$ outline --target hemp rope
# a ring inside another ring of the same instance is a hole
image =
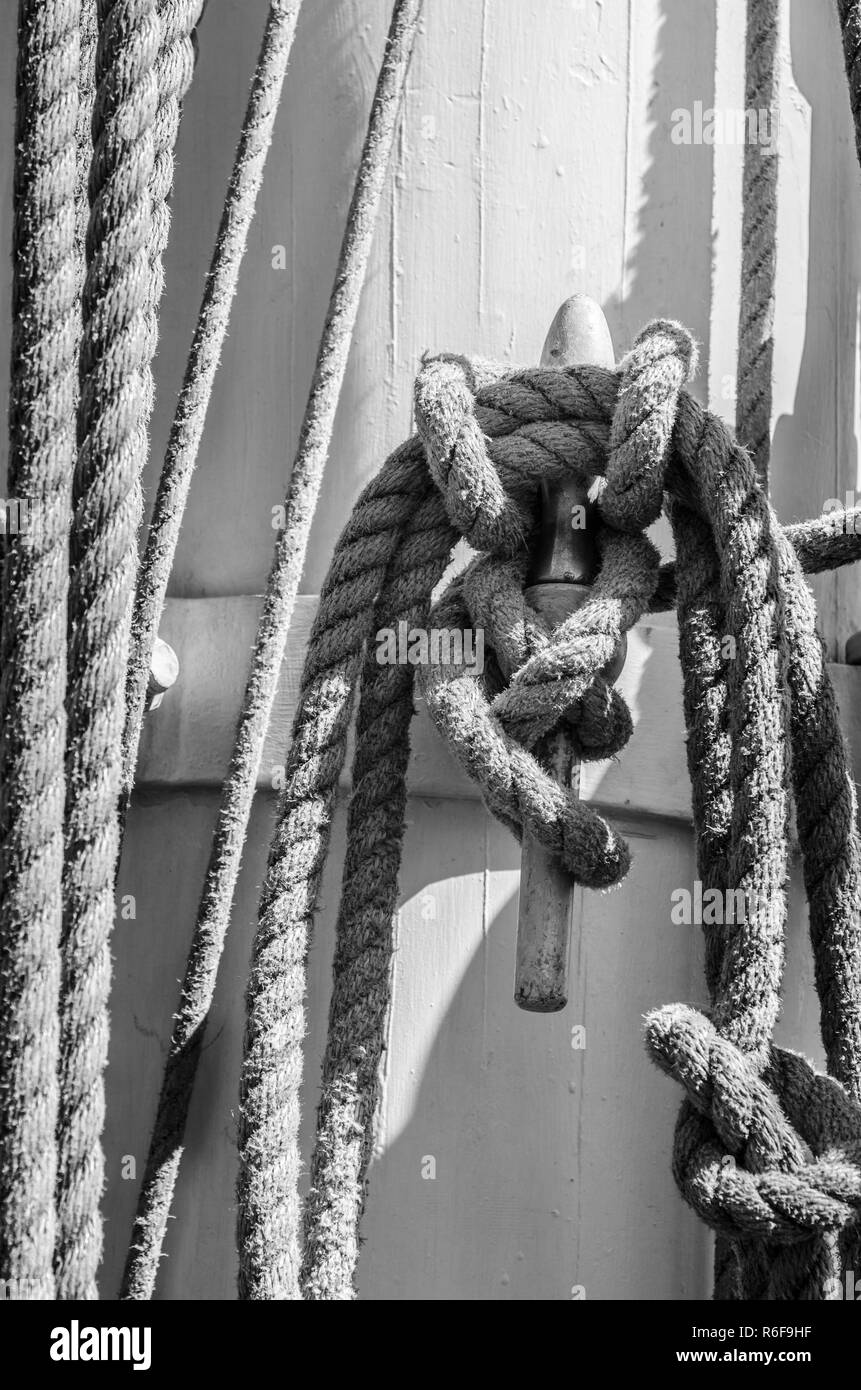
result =
[[[760,482],[767,485],[769,464],[772,394],[773,335],[775,295],[778,160],[777,135],[779,77],[778,60],[781,0],[747,0],[745,51],[745,113],[755,112],[756,132],[745,131],[742,189],[741,290],[738,332],[736,438],[750,450]],[[769,123],[767,143],[759,124],[765,115]]]
[[[0,699],[0,1071],[0,1279],[22,1281],[21,1298],[53,1299],[57,1148],[61,896],[63,837],[68,536],[75,451],[74,416],[79,328],[77,212],[80,0],[19,0],[13,250],[13,329],[11,354],[9,496],[28,507],[21,532],[7,536],[4,554]]]
[[[782,530],[758,484],[752,463],[720,420],[700,408],[683,387],[694,361],[690,339],[678,325],[659,321],[645,331],[617,373],[590,367],[512,371],[450,357],[427,362],[416,386],[418,437],[400,447],[361,497],[335,552],[309,645],[263,897],[251,1005],[269,1025],[255,1080],[269,1107],[261,1148],[282,1158],[269,1172],[271,1221],[259,1234],[269,1265],[259,1272],[258,1296],[286,1296],[296,1237],[278,1212],[298,1209],[292,1151],[283,1148],[284,1120],[298,1115],[305,963],[359,670],[362,685],[329,1031],[307,1214],[302,1286],[306,1299],[351,1299],[387,1014],[414,667],[378,665],[370,639],[383,626],[484,627],[492,651],[482,679],[466,668],[432,667],[420,673],[429,712],[495,815],[517,833],[525,826],[560,856],[575,880],[596,887],[618,881],[627,867],[627,848],[605,818],[556,787],[528,750],[562,715],[573,724],[585,757],[604,757],[622,746],[631,727],[620,696],[599,675],[608,653],[662,587],[661,607],[673,588],[642,528],[658,515],[666,487],[677,540],[676,567],[694,802],[707,831],[698,853],[720,883],[744,886],[753,908],[750,928],[710,955],[714,1018],[661,1010],[648,1024],[651,1053],[691,1090],[692,1067],[706,1075],[696,1093],[711,1117],[682,1112],[675,1171],[688,1200],[718,1229],[746,1242],[761,1231],[774,1245],[769,1296],[821,1296],[834,1272],[834,1230],[847,1230],[861,1201],[859,1111],[854,1098],[859,1070],[858,842],[854,828],[854,797],[810,597],[791,536],[814,570],[858,554],[853,512]],[[537,481],[572,471],[607,476],[601,499],[603,565],[588,603],[551,635],[523,601],[525,558]],[[831,1078],[819,1078],[803,1060],[770,1045],[782,970],[790,741],[817,980]],[[430,597],[461,534],[481,553],[432,609]],[[739,657],[726,689],[713,684],[716,633],[734,635]],[[755,1143],[748,1173],[734,1162],[748,1154],[717,1105],[719,1095],[745,1119]],[[776,1095],[787,1115],[776,1134]],[[704,595],[705,623],[690,619]]]
[[[104,1114],[103,1072],[107,1057],[110,968],[109,940],[113,923],[125,678],[140,509],[140,476],[146,452],[147,378],[151,340],[146,321],[153,287],[149,260],[153,131],[158,99],[155,74],[161,34],[155,0],[100,0],[86,276],[83,291],[83,320],[69,603],[67,792],[65,841],[58,1194],[57,1296],[62,1299],[94,1299],[101,1248],[100,1201],[104,1172],[101,1136]]]
[[[773,379],[773,333],[775,301],[778,164],[779,73],[777,63],[780,38],[781,0],[747,0],[745,50],[745,119],[754,112],[755,130],[745,129],[742,189],[741,271],[736,382],[736,439],[750,450],[760,483],[767,492],[770,468]],[[715,1251],[715,1298],[732,1296],[732,1281],[744,1278],[739,1262],[740,1253],[732,1249],[718,1235]],[[705,931],[707,959],[723,948],[720,934]],[[720,669],[720,634],[714,633],[704,647],[716,645],[714,655]],[[708,600],[708,612],[718,612],[716,588]],[[768,120],[768,148],[763,148],[762,117]],[[711,982],[712,970],[719,971],[719,963],[709,959],[707,974]],[[707,856],[701,871],[707,875],[712,869]],[[705,827],[695,822],[698,843]],[[703,731],[706,743],[714,730]],[[700,653],[707,661],[711,654]]]
[[[123,750],[123,800],[126,807],[133,787],[151,660],[181,526],[236,287],[274,127],[301,0],[275,0],[270,7],[216,239],[158,485],[135,594]]]
[[[347,360],[423,0],[396,0],[348,215],[332,292],[287,493],[285,525],[275,548],[228,774],[223,787],[213,844],[170,1044],[121,1297],[151,1298],[180,1162],[185,1124],[229,918],[265,737],[276,690]],[[154,636],[164,592],[159,597],[157,566],[167,575],[196,450],[195,440],[186,455],[175,458],[158,518],[171,552],[152,553],[152,567],[138,612],[147,602],[149,631]],[[208,386],[195,427],[202,429]]]
[[[147,316],[150,339],[148,352],[151,360],[155,354],[158,336],[157,311],[164,287],[163,256],[168,244],[170,224],[169,200],[174,178],[174,154],[180,123],[182,100],[192,81],[195,63],[195,55],[192,36],[203,9],[203,0],[159,0],[158,11],[161,27],[161,44],[156,66],[158,102],[153,129],[153,167],[150,185],[152,226],[149,253],[152,284]],[[151,404],[154,396],[154,382],[150,373]]]

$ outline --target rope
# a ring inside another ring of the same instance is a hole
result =
[[[274,126],[301,1],[275,0],[270,9],[195,329],[163,463],[135,595],[123,749],[123,788],[125,804],[131,794],[146,700],[150,664],[191,481],[244,253]]]
[[[86,279],[84,283],[77,463],[71,555],[67,778],[61,1029],[58,1201],[57,1294],[61,1299],[95,1298],[101,1239],[100,1203],[104,1165],[100,1142],[104,1111],[103,1070],[106,1062],[113,892],[118,846],[117,814],[129,620],[136,562],[136,537],[140,516],[140,475],[146,451],[148,335],[150,210],[154,122],[157,106],[155,68],[161,36],[155,0],[100,0]]]
[[[427,362],[415,389],[419,435],[396,450],[359,501],[335,552],[310,641],[261,906],[254,1005],[269,1027],[254,1078],[262,1103],[257,1155],[267,1158],[269,1226],[254,1229],[268,1256],[266,1296],[282,1296],[295,1254],[295,1152],[305,963],[359,672],[362,684],[328,1038],[306,1217],[302,1288],[307,1299],[351,1299],[390,997],[392,930],[402,838],[414,666],[378,664],[372,634],[400,623],[437,630],[485,629],[485,672],[443,659],[419,671],[428,711],[495,816],[519,835],[525,826],[560,857],[574,880],[599,887],[619,880],[628,865],[627,847],[605,818],[556,786],[529,750],[562,716],[572,725],[584,758],[604,758],[624,746],[632,724],[620,698],[599,673],[622,632],[674,589],[643,532],[670,493],[694,809],[704,829],[697,851],[711,882],[743,888],[750,904],[750,925],[708,956],[713,1020],[676,1009],[649,1023],[649,1044],[655,1059],[687,1084],[710,1038],[700,1099],[725,1095],[756,1128],[752,1177],[741,1166],[751,1144],[686,1105],[676,1146],[676,1172],[687,1198],[717,1229],[748,1240],[765,1201],[771,1214],[761,1233],[792,1241],[794,1253],[769,1275],[770,1297],[803,1287],[821,1297],[861,1186],[858,1146],[859,1009],[858,858],[853,796],[812,603],[801,576],[801,552],[813,568],[837,562],[853,513],[781,530],[747,456],[721,421],[702,409],[683,387],[694,363],[691,341],[680,326],[659,321],[644,331],[617,373],[591,367],[517,371],[450,357]],[[607,475],[600,498],[602,567],[588,602],[551,635],[522,595],[538,483],[567,474]],[[771,1045],[783,963],[790,741],[796,749],[792,772],[805,871],[824,1038],[833,1080]],[[481,552],[433,607],[430,600],[460,536]],[[730,632],[737,643],[736,671],[723,683],[716,639]],[[787,1118],[775,1139],[773,1118],[782,1110]],[[680,1015],[695,1026],[671,1030]]]
[[[779,82],[778,56],[781,0],[747,0],[745,56],[745,116],[752,112],[755,130],[746,129],[743,168],[742,261],[738,345],[736,432],[739,441],[750,449],[760,483],[767,484],[769,464],[772,392],[773,336],[775,291],[778,157],[777,130]],[[768,123],[768,131],[762,130],[764,118]]]
[[[240,1081],[239,1204],[240,1298],[298,1298],[297,1206],[292,1181],[298,1169],[296,1076],[291,1070],[302,1066],[297,1046],[304,1028],[304,1009],[288,1006],[287,1015],[277,1012],[280,1001],[268,999],[267,982],[273,968],[263,895],[247,993],[243,1068]],[[285,528],[277,545],[272,577],[281,594],[278,627],[264,609],[261,656],[270,648],[276,660],[268,664],[266,718],[270,711],[332,425],[384,180],[421,11],[421,0],[396,0],[346,228],[343,246],[288,495]],[[263,723],[255,740],[253,765],[243,779],[251,793],[266,727]],[[266,1062],[271,1050],[286,1044],[289,1057],[273,1078]],[[229,906],[235,874],[231,869],[230,890],[224,901]],[[255,687],[253,671],[247,694]]]
[[[161,42],[156,67],[158,102],[153,128],[153,165],[150,183],[151,209],[151,228],[149,258],[152,281],[147,309],[148,345],[147,354],[150,362],[155,354],[158,336],[157,310],[164,288],[163,256],[168,244],[170,221],[169,200],[173,184],[174,154],[180,123],[182,100],[193,78],[195,57],[192,35],[203,9],[203,0],[158,0],[158,14],[161,26]],[[152,409],[155,391],[151,370],[146,384],[150,393],[149,413]]]
[[[837,10],[840,27],[849,92],[850,104],[855,129],[856,145],[859,160],[861,164],[861,3],[857,0],[837,0]]]
[[[14,188],[13,317],[8,493],[26,511],[7,534],[3,575],[2,678],[0,685],[0,1080],[0,1279],[21,1281],[29,1298],[52,1299],[57,1153],[61,899],[63,832],[68,535],[75,450],[74,422],[79,324],[76,208],[80,6],[77,0],[22,0],[19,6]]]
[[[270,9],[212,259],[160,480],[135,601],[125,744],[125,793],[131,793],[151,658],[191,478],[266,159],[301,4],[273,3]],[[206,922],[191,944],[179,1011],[175,1020],[120,1295],[122,1299],[147,1300],[152,1297],[182,1152],[182,1139],[221,947],[211,968],[207,954],[215,948]]]
[[[277,684],[350,345],[422,0],[397,0],[355,184],[328,312],[287,495],[285,528],[276,545],[228,776],[224,785],[212,849],[167,1062],[123,1287],[123,1297],[148,1298],[152,1292],[181,1156],[184,1128],[228,921],[266,731]],[[171,560],[163,546],[175,544],[209,389],[192,410],[196,438],[188,432],[189,450],[177,453],[156,511],[161,531],[152,542],[152,566],[141,589],[139,632],[148,623],[147,641],[155,634]],[[213,373],[218,352],[202,337],[201,360],[210,360]]]

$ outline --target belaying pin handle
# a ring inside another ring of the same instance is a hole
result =
[[[569,958],[574,892],[568,876],[556,859],[527,832],[523,835],[515,976],[515,1001],[522,1010],[553,1013],[565,1007],[568,996]],[[555,628],[586,601],[599,566],[597,543],[598,512],[581,479],[568,478],[542,487],[540,521],[527,576],[526,600]],[[575,294],[562,304],[550,326],[541,356],[541,366],[560,367],[589,364],[613,368],[615,359],[609,328],[600,306],[590,296]],[[570,734],[562,727],[544,742],[542,762],[557,782],[579,796],[580,766]],[[602,672],[607,680],[614,681],[623,668],[628,644],[625,637]]]

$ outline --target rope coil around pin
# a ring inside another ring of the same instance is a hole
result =
[[[558,789],[527,751],[561,718],[570,722],[584,757],[605,757],[620,750],[631,731],[622,699],[599,675],[623,632],[646,610],[658,584],[658,556],[641,531],[659,516],[666,487],[679,548],[678,589],[691,588],[711,550],[709,602],[721,633],[732,635],[737,656],[722,672],[727,755],[725,784],[716,789],[692,762],[697,829],[708,836],[722,817],[725,842],[721,883],[743,889],[752,914],[743,929],[714,945],[713,1020],[676,1005],[648,1019],[647,1044],[655,1062],[682,1083],[688,1096],[677,1128],[674,1171],[685,1198],[715,1229],[739,1241],[749,1275],[757,1262],[744,1247],[754,1239],[774,1244],[761,1297],[826,1297],[839,1283],[840,1241],[851,1234],[861,1207],[861,1109],[834,1079],[818,1076],[805,1060],[771,1046],[784,958],[790,783],[795,783],[824,1039],[833,1071],[857,1091],[859,1072],[859,864],[854,795],[812,605],[795,556],[758,483],[751,460],[723,425],[680,390],[694,363],[691,339],[678,325],[659,321],[646,330],[622,365],[615,402],[610,372],[592,378],[597,414],[609,425],[605,483],[600,495],[602,568],[588,602],[550,636],[522,598],[523,563],[505,557],[513,537],[500,520],[515,515],[480,439],[466,372],[450,360],[428,364],[417,387],[417,418],[431,473],[460,522],[488,498],[490,515],[465,533],[496,546],[457,578],[430,614],[433,627],[481,626],[496,658],[485,676],[464,665],[430,666],[420,676],[431,716],[467,773],[480,784],[489,809],[516,832],[527,826],[583,884],[602,888],[621,879],[629,862],[626,848],[603,817]],[[523,374],[516,383],[552,393],[556,410],[571,407],[557,372],[549,387],[540,374]],[[695,742],[704,711],[690,710],[689,730]],[[694,604],[681,619],[697,623]]]
[[[801,573],[858,558],[858,542],[814,523],[782,530],[758,482],[750,459],[723,423],[702,409],[683,387],[694,367],[693,344],[681,326],[663,321],[650,325],[615,372],[593,367],[517,370],[450,356],[426,361],[415,388],[419,436],[398,448],[360,498],[337,547],[310,641],[261,906],[248,995],[250,1037],[244,1095],[254,1095],[253,1127],[247,1110],[240,1191],[240,1247],[246,1297],[351,1299],[388,1010],[415,666],[378,663],[373,638],[381,628],[485,629],[485,669],[443,659],[419,672],[430,714],[495,815],[518,835],[526,825],[585,884],[608,887],[628,870],[628,848],[608,821],[555,786],[533,754],[536,744],[560,719],[567,719],[583,757],[605,757],[622,749],[632,728],[625,704],[601,674],[621,635],[644,612],[678,603],[693,806],[704,882],[740,887],[754,911],[743,932],[707,942],[714,1037],[698,1097],[729,1096],[742,1076],[739,1113],[756,1097],[744,1144],[686,1101],[675,1168],[681,1187],[696,1209],[743,1248],[746,1288],[765,1266],[758,1247],[795,1219],[800,1264],[770,1282],[772,1298],[804,1283],[820,1297],[834,1269],[835,1232],[851,1228],[857,1172],[859,1045],[858,849],[854,798],[813,606]],[[302,1254],[295,1201],[286,1184],[285,1132],[293,1136],[298,1113],[305,964],[355,694],[362,677],[330,1017]],[[600,478],[602,568],[587,603],[551,634],[523,600],[523,584],[539,483],[567,473]],[[826,1052],[833,1077],[822,1080],[771,1044],[783,964],[790,783],[796,799]],[[731,1189],[722,1206],[712,1187],[715,1163],[722,1176],[737,1168],[741,1193],[787,1193],[781,1215],[753,1230]],[[647,1035],[654,1059],[685,1081],[704,1044],[691,1025],[669,1046],[654,1019]],[[643,532],[666,501],[676,539],[676,566],[663,566]],[[460,536],[481,552],[434,605],[431,599]],[[814,1126],[805,1126],[793,1098],[801,1089]],[[722,658],[720,637],[734,638],[735,661]]]

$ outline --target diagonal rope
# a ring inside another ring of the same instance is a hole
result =
[[[272,707],[350,345],[422,0],[397,0],[348,215],[335,280],[286,499],[286,519],[271,568],[230,767],[223,790],[212,849],[165,1070],[123,1287],[122,1297],[151,1297],[180,1161],[186,1117],[227,926],[268,722]],[[161,513],[162,535],[169,547],[179,525],[194,456],[193,431],[202,429],[203,413],[190,396],[189,450],[178,450]],[[165,591],[150,580],[147,600],[150,631],[154,635]],[[161,566],[153,550],[153,575]],[[202,340],[201,347],[209,352],[212,345]]]
[[[75,451],[75,413],[82,250],[78,233],[78,149],[81,6],[78,0],[21,0],[18,9],[17,95],[15,141],[11,378],[9,420],[10,446],[6,508],[2,611],[2,677],[0,681],[0,1194],[0,1280],[18,1282],[18,1298],[53,1299],[57,1155],[61,898],[63,839],[68,536]]]
[[[241,265],[261,183],[302,0],[275,0],[270,8],[222,214],[160,477],[135,595],[123,749],[123,797],[126,804],[131,793],[145,706],[150,664],[190,486]]]
[[[244,708],[253,710],[261,685],[266,691],[265,719],[251,742],[242,728],[251,726],[243,713],[231,775],[237,786],[243,784],[241,821],[233,811],[234,826],[225,816],[221,853],[228,871],[211,875],[204,897],[206,914],[226,924],[265,728],[274,695],[347,357],[376,216],[421,11],[421,0],[396,0],[347,224],[343,246],[288,495],[285,527],[277,545],[268,593],[278,604],[266,603]],[[301,1059],[296,1050],[297,1030],[303,1029],[301,999],[286,1029],[276,1004],[269,1009],[262,980],[268,977],[269,957],[280,950],[279,940],[273,941],[264,894],[253,954],[248,994],[244,1061],[240,1090],[241,1115],[239,1184],[240,1298],[295,1299],[299,1298],[298,1211],[291,1181],[296,1164],[297,1092]],[[279,1067],[278,1054],[284,1052],[284,1067]]]

